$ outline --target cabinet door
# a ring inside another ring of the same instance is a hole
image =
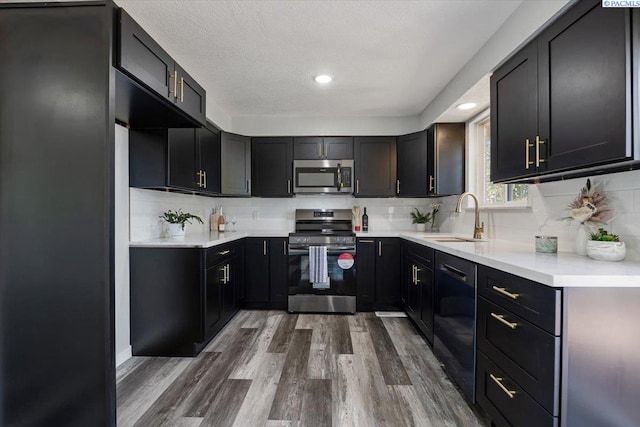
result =
[[[427,153],[428,164],[429,194],[436,195],[448,195],[464,193],[465,181],[465,123],[439,123],[432,126],[427,132],[428,140],[428,155]]]
[[[434,300],[434,274],[432,269],[418,262],[416,273],[418,285],[420,289],[419,300],[419,319],[418,324],[430,343],[433,343],[433,330],[434,312],[433,308]]]
[[[375,284],[376,276],[375,272],[376,256],[376,241],[373,239],[357,239],[357,273],[356,277],[357,299],[357,311],[371,311],[374,309],[375,297]]]
[[[400,287],[400,241],[396,238],[384,238],[377,240],[376,249],[376,263],[375,267],[376,285],[376,299],[375,308],[381,310],[397,310],[401,308]]]
[[[271,308],[276,309],[286,309],[288,300],[288,265],[287,238],[269,238],[269,276],[270,294]]]
[[[537,97],[538,89],[537,72],[537,45],[534,41],[525,47],[496,71],[490,78],[491,118],[491,180],[495,182],[521,177],[534,175],[536,171],[534,162],[535,154],[533,148],[537,131]]]
[[[374,197],[394,196],[396,192],[396,137],[354,137],[356,191],[355,195],[361,197],[371,196]]]
[[[250,195],[251,157],[251,138],[244,136],[222,132],[221,137],[221,190],[223,195]]]
[[[196,129],[190,128],[176,128],[168,130],[169,169],[168,178],[168,185],[174,187],[197,190],[202,188],[201,180],[198,174],[200,172],[197,161],[197,150]]]
[[[398,137],[397,144],[397,183],[396,188],[398,196],[406,197],[417,196],[426,196],[428,187],[427,168],[427,140],[426,131],[415,133]]]
[[[222,302],[222,317],[224,324],[238,311],[237,286],[237,281],[236,277],[238,273],[237,268],[237,264],[234,257],[225,263],[224,268],[226,268],[225,277],[222,284],[221,296]]]
[[[293,140],[289,137],[262,137],[260,138],[252,138],[251,159],[252,195],[262,197],[292,197],[292,170]]]
[[[225,269],[226,263],[220,263],[206,270],[205,275],[204,309],[203,308],[204,317],[203,321],[205,334],[204,341],[213,333],[222,317],[222,295],[223,279],[225,275]]]
[[[268,303],[270,294],[269,289],[269,276],[268,239],[256,238],[247,238],[245,242],[245,304],[258,303]]]
[[[407,277],[406,279],[408,284],[406,304],[406,311],[410,318],[417,323],[420,317],[420,288],[419,284],[416,280],[416,274],[417,262],[412,258],[408,258],[405,267]]]
[[[122,9],[120,9],[120,47],[117,58],[117,66],[161,96],[168,99],[174,100],[169,88],[173,89],[173,81],[170,81],[170,76],[174,70],[174,60]]]
[[[297,160],[315,160],[324,158],[324,152],[323,137],[294,137],[293,146],[294,153],[293,158]]]
[[[353,137],[324,137],[323,154],[324,158],[332,160],[342,160],[353,159]]]
[[[176,106],[200,123],[204,125],[206,121],[206,91],[184,70],[176,62],[174,76],[177,80],[175,85],[177,90],[174,100]]]
[[[546,162],[547,172],[606,163],[628,159],[632,156],[631,127],[630,12],[629,8],[603,8],[600,1],[589,0],[579,3],[541,34],[538,39],[539,65],[539,136],[546,142],[540,148],[541,158]]]
[[[205,127],[196,130],[199,141],[199,149],[200,169],[204,175],[202,181],[204,186],[201,190],[207,193],[216,194],[220,193],[220,138],[219,133],[215,133]]]

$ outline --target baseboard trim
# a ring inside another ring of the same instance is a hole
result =
[[[117,367],[123,363],[127,360],[132,357],[132,347],[130,344],[126,349],[117,354],[115,362],[116,366]]]

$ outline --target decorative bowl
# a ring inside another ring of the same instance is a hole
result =
[[[592,259],[604,261],[620,261],[624,259],[626,255],[626,247],[624,242],[606,242],[589,240],[586,247],[587,255]]]

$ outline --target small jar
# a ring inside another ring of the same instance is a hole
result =
[[[535,246],[536,252],[541,253],[557,253],[557,236],[535,236]]]

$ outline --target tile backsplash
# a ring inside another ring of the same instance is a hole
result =
[[[236,217],[235,228],[239,231],[248,231],[293,230],[295,208],[351,208],[355,205],[367,208],[371,231],[394,231],[413,230],[409,213],[415,206],[424,212],[431,203],[439,202],[443,204],[439,213],[437,222],[441,231],[472,236],[474,216],[472,208],[460,214],[453,213],[457,197],[453,196],[434,199],[398,198],[380,198],[364,199],[345,196],[300,196],[288,199],[280,198],[213,198],[167,192],[130,188],[130,232],[132,241],[150,239],[163,235],[164,226],[159,217],[164,210],[181,208],[185,211],[201,216],[206,224],[187,225],[186,233],[199,233],[208,229],[208,219],[213,207],[222,207],[226,218]],[[567,215],[566,208],[586,182],[586,177],[529,186],[529,206],[525,208],[501,209],[481,209],[481,221],[485,222],[485,236],[492,239],[519,241],[534,246],[534,235],[549,235],[558,236],[558,251],[572,251],[577,227],[576,222],[559,220]],[[605,227],[611,232],[619,235],[627,246],[627,260],[640,260],[640,170],[591,177],[592,183],[598,184],[607,196],[615,214]]]

